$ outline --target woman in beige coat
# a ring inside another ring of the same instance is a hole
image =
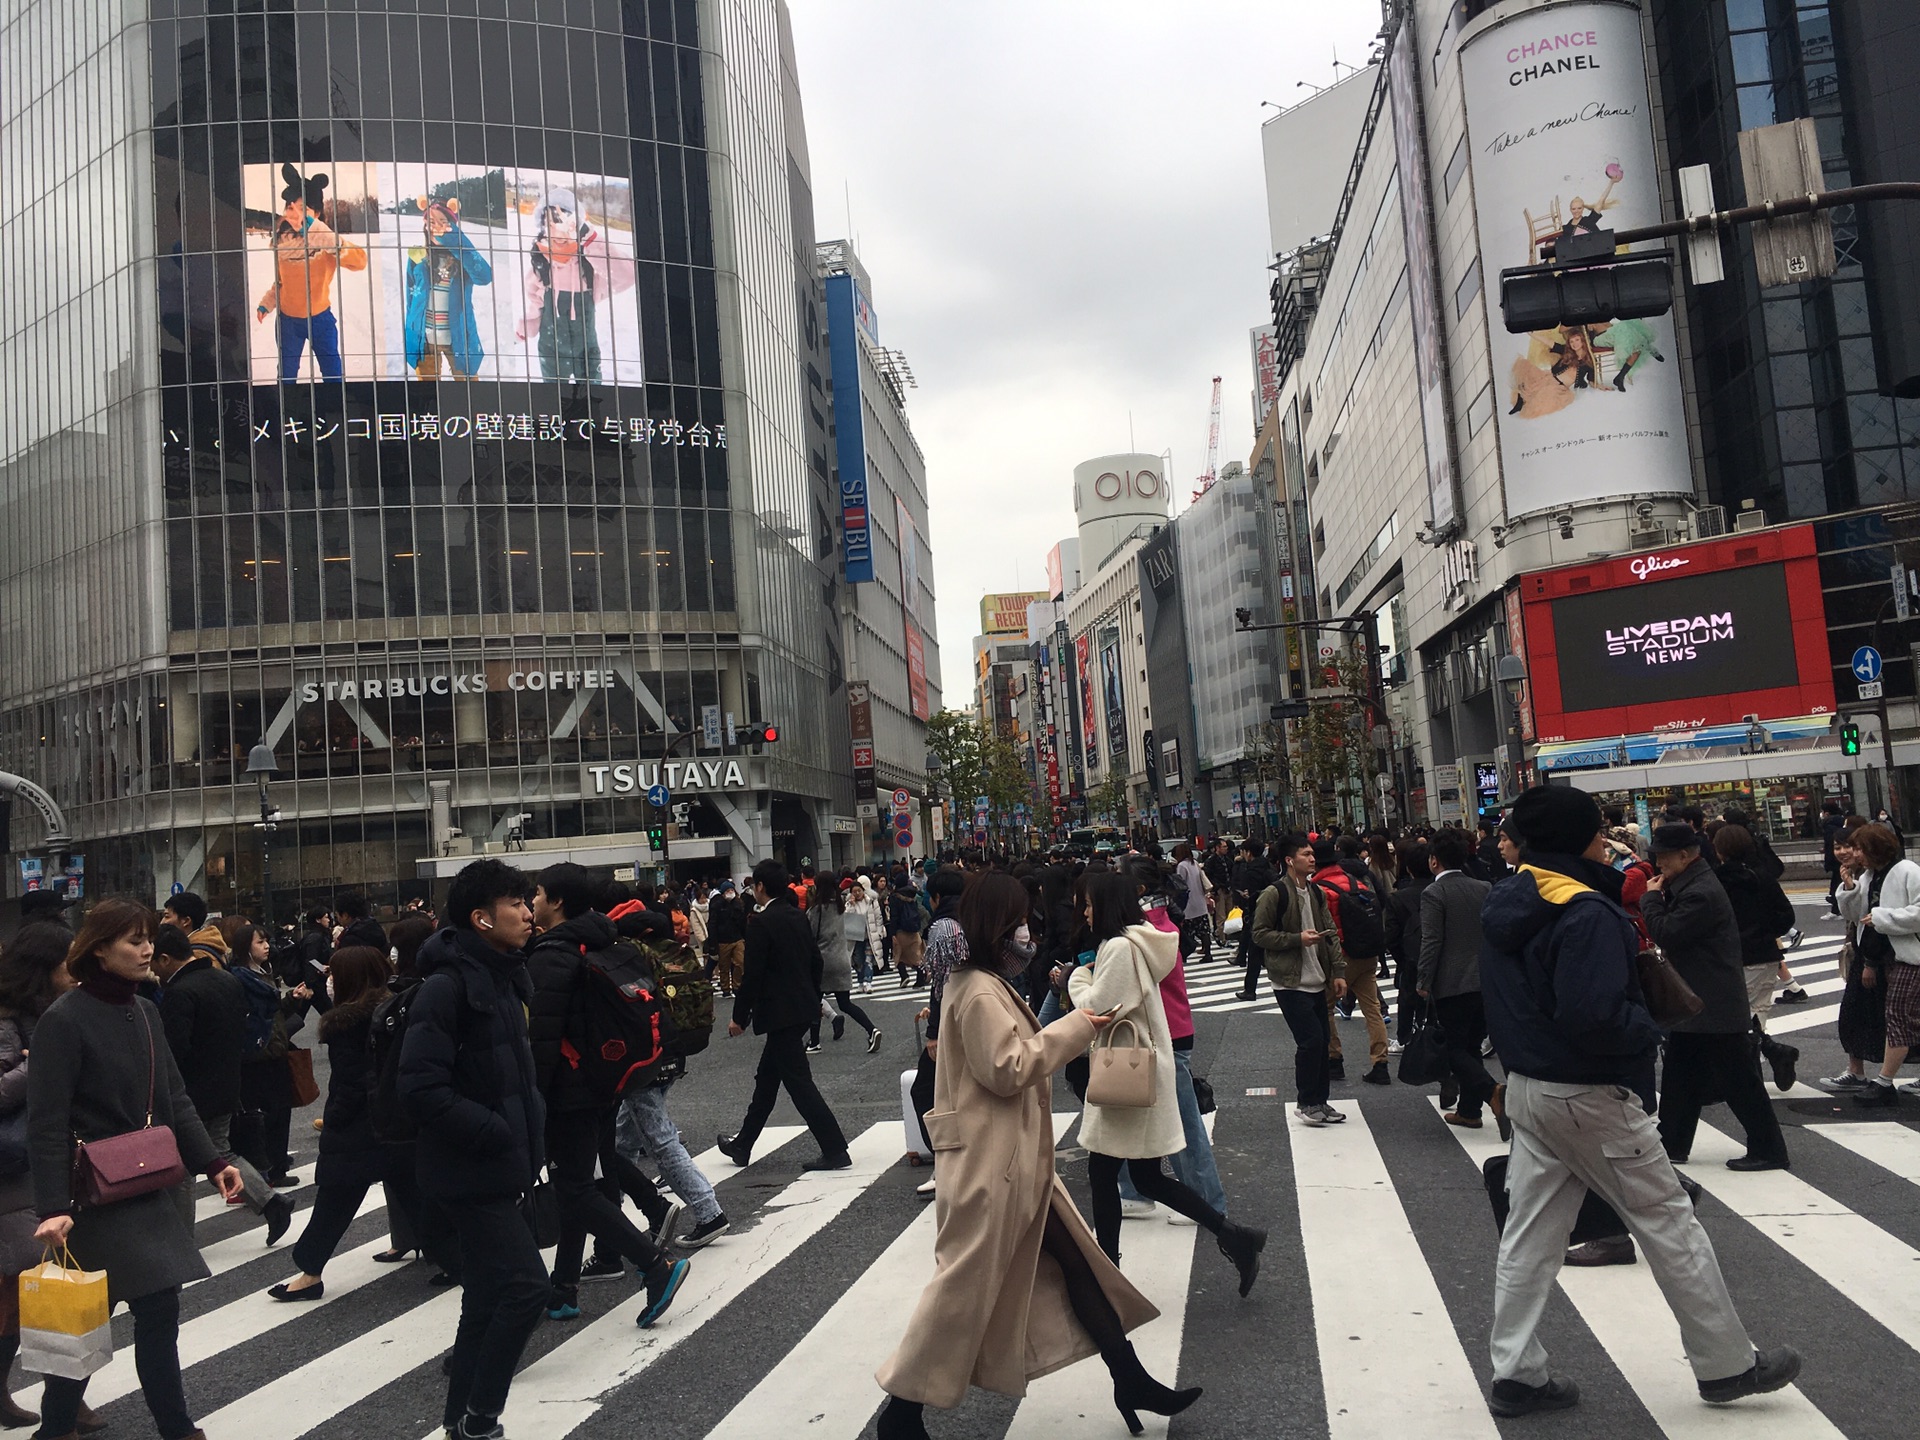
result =
[[[1176,1070],[1168,1024],[1159,986],[1178,963],[1178,935],[1149,924],[1140,910],[1136,884],[1127,876],[1113,871],[1086,876],[1086,916],[1097,951],[1093,965],[1078,968],[1070,979],[1071,1001],[1084,1010],[1112,1014],[1121,1034],[1106,1038],[1151,1046],[1155,1075],[1153,1104],[1138,1108],[1086,1103],[1079,1139],[1088,1152],[1094,1225],[1102,1251],[1118,1265],[1121,1209],[1118,1181],[1123,1162],[1138,1193],[1191,1219],[1215,1236],[1220,1250],[1240,1271],[1240,1295],[1248,1294],[1257,1275],[1267,1232],[1231,1221],[1164,1169],[1160,1160],[1185,1148],[1184,1128],[1178,1109]]]
[[[971,1384],[1019,1398],[1030,1381],[1098,1352],[1113,1375],[1115,1401],[1133,1434],[1142,1433],[1136,1409],[1173,1415],[1199,1398],[1199,1388],[1175,1392],[1151,1379],[1124,1336],[1159,1313],[1100,1251],[1055,1171],[1049,1082],[1053,1073],[1088,1046],[1107,1017],[1079,1009],[1041,1028],[1011,980],[1032,959],[1026,888],[1008,875],[988,874],[972,882],[957,914],[967,948],[945,984],[935,1102],[924,1122],[939,1165],[934,1278],[923,1292],[900,1346],[876,1374],[889,1399],[878,1420],[878,1440],[926,1440],[922,1406],[954,1407]]]

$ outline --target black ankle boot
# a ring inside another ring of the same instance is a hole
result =
[[[880,1412],[876,1427],[876,1440],[931,1440],[923,1421],[923,1405],[919,1402],[910,1402],[897,1397],[889,1397],[888,1402]]]
[[[1260,1253],[1264,1247],[1267,1236],[1265,1230],[1228,1221],[1218,1234],[1217,1241],[1219,1250],[1236,1265],[1240,1277],[1239,1294],[1243,1297],[1249,1294],[1260,1269]]]
[[[1102,1356],[1114,1380],[1114,1401],[1131,1434],[1140,1435],[1145,1430],[1136,1412],[1142,1410],[1165,1416],[1172,1416],[1186,1409],[1202,1395],[1201,1387],[1174,1390],[1158,1382],[1147,1373],[1131,1343],[1123,1342],[1118,1348]],[[888,1440],[883,1432],[881,1440]]]

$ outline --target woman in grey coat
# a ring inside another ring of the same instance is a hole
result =
[[[835,1009],[832,1019],[832,1037],[836,1042],[843,1037],[846,1017],[851,1016],[868,1034],[868,1054],[876,1051],[880,1042],[880,1031],[853,1000],[852,939],[846,919],[849,899],[857,892],[852,881],[845,882],[836,890],[827,890],[828,880],[818,889],[806,915],[822,955],[821,991]],[[819,1021],[816,1017],[808,1042],[809,1053],[819,1050]]]
[[[82,1268],[107,1272],[110,1303],[127,1302],[135,1320],[135,1364],[161,1440],[205,1440],[187,1409],[178,1355],[180,1287],[210,1274],[171,1195],[163,1190],[100,1206],[77,1206],[72,1187],[73,1138],[93,1142],[153,1125],[171,1127],[186,1167],[207,1174],[230,1202],[244,1190],[240,1173],[213,1146],[184,1089],[156,1008],[135,991],[148,978],[157,918],[145,905],[114,898],[96,905],[70,947],[66,964],[77,986],[47,1008],[34,1030],[28,1092],[30,1145],[36,1209],[43,1218],[33,1239],[46,1246],[67,1245]],[[41,1435],[53,1440],[73,1438],[87,1381],[48,1376],[44,1388]]]

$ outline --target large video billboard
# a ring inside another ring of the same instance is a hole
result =
[[[1803,525],[1522,576],[1525,641],[1538,737],[1548,743],[1731,723],[1751,713],[1768,720],[1832,712],[1834,696],[1813,530]]]
[[[251,298],[249,357],[253,382],[476,379],[641,384],[646,378],[635,284],[633,189],[626,178],[505,166],[345,162],[243,166],[248,281]]]
[[[1472,37],[1460,51],[1482,272],[1480,287],[1494,359],[1497,419],[1507,512],[1515,516],[1619,494],[1692,493],[1677,350],[1670,316],[1508,335],[1499,310],[1499,271],[1542,262],[1543,241],[1655,223],[1661,218],[1639,7],[1628,0],[1586,0],[1580,3],[1521,13]]]

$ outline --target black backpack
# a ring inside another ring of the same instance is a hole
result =
[[[609,1103],[652,1079],[663,1063],[673,1056],[676,1031],[672,1011],[656,980],[653,962],[634,942],[623,938],[607,949],[585,953],[575,992],[573,1022],[561,1047],[562,1061],[577,1070],[593,1095]]]
[[[372,1128],[379,1141],[391,1144],[409,1143],[417,1137],[417,1127],[401,1102],[396,1089],[400,1056],[411,1008],[424,982],[413,978],[377,1005],[371,1018],[369,1044],[375,1079],[368,1102]]]
[[[1376,959],[1385,952],[1385,934],[1379,898],[1370,883],[1348,873],[1348,887],[1341,888],[1323,884],[1323,890],[1337,907],[1342,949],[1347,956],[1359,959]]]

